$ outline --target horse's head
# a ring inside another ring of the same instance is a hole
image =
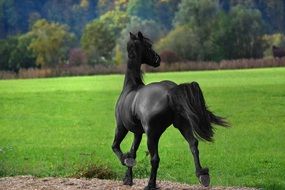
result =
[[[141,62],[154,67],[158,67],[160,64],[161,59],[159,55],[152,49],[152,45],[150,40],[148,38],[144,37],[142,33],[140,32],[139,31],[137,36],[131,33],[130,34],[130,39],[127,45],[128,55],[129,58],[131,59],[138,58],[138,56],[141,60]]]

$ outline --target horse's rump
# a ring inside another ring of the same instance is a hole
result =
[[[193,133],[198,139],[202,139],[207,141],[211,141],[214,134],[214,131],[211,122],[222,126],[227,127],[228,125],[223,118],[215,115],[207,108],[203,95],[202,91],[199,86],[197,82],[193,82],[191,83],[186,83],[178,85],[169,91],[170,104],[175,114],[177,114],[186,120],[192,128]]]

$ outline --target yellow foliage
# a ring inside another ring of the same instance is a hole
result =
[[[36,59],[36,64],[39,65],[44,65],[45,62],[43,56],[38,56]]]
[[[264,52],[264,57],[270,57],[274,56],[272,54],[272,46],[283,47],[285,46],[285,35],[280,33],[275,33],[277,34],[268,35],[264,35],[262,39],[266,42],[267,46],[267,48]]]
[[[33,53],[37,56],[36,63],[43,66],[58,64],[60,60],[67,50],[67,44],[72,40],[73,36],[73,35],[68,32],[68,28],[66,25],[62,25],[57,23],[51,23],[46,20],[42,19],[36,22],[33,26],[31,31],[26,34],[28,36],[32,38],[32,40],[28,48],[33,51]]]
[[[120,49],[118,45],[115,47],[115,56],[114,61],[116,65],[118,65],[122,64],[123,58],[123,54]]]
[[[81,0],[80,4],[80,8],[81,7],[85,9],[87,9],[89,6],[89,0]]]
[[[272,46],[273,45],[277,46],[281,46],[284,42],[285,44],[285,37],[284,35],[280,33],[276,33],[276,34],[269,35],[265,35],[263,36],[263,40],[264,40],[269,44]]]

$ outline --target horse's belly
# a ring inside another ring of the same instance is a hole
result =
[[[145,132],[141,124],[137,125],[126,125],[125,127],[127,130],[132,132],[136,134],[141,134]]]
[[[144,131],[141,125],[140,119],[139,121],[135,116],[134,116],[130,110],[126,109],[122,109],[120,113],[121,114],[117,114],[117,120],[119,120],[119,122],[123,124],[123,125],[127,130],[132,132],[135,133],[143,133]]]

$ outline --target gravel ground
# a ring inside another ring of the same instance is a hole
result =
[[[111,190],[132,190],[143,189],[147,183],[147,179],[135,179],[132,187],[122,185],[121,181],[106,180],[96,179],[97,178],[92,179],[88,179],[80,178],[82,179],[70,178],[56,178],[52,177],[44,178],[38,178],[31,176],[18,176],[16,177],[8,177],[0,178],[0,190],[63,190],[61,189],[68,190],[106,190],[104,189]],[[210,189],[217,190],[255,190],[252,188],[227,187],[214,187],[204,188],[200,186],[191,186],[187,184],[183,184],[174,182],[164,181],[157,181],[158,187],[162,190],[173,190],[171,189],[180,190],[206,190]]]

